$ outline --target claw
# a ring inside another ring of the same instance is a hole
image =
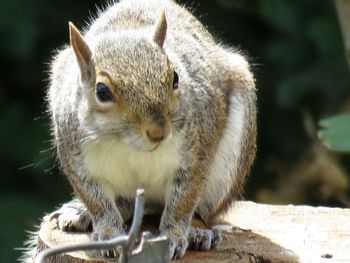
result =
[[[124,234],[126,233],[122,230],[120,230],[115,233],[116,234],[111,235],[101,234],[97,232],[93,232],[91,236],[91,239],[95,242],[99,242],[112,239],[118,236],[126,235]],[[103,257],[110,258],[114,258],[119,257],[119,256],[121,252],[118,247],[117,248],[109,250],[103,250],[100,252]]]
[[[204,230],[203,233],[201,242],[199,250],[204,251],[206,251],[210,249],[212,241],[212,232],[209,230]]]
[[[213,237],[211,245],[211,247],[209,248],[213,249],[217,247],[222,239],[222,235],[220,230],[218,229],[214,229],[213,231],[212,229]]]
[[[221,234],[220,230],[204,229],[196,228],[192,227],[190,230],[189,234],[189,238],[190,248],[193,250],[206,251],[211,249],[216,248],[221,240]]]
[[[172,259],[178,259],[183,257],[188,247],[188,242],[186,237],[185,236],[181,236],[179,237],[175,236],[169,237],[168,235],[170,242],[170,255]]]

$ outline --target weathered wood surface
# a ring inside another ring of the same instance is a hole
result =
[[[320,262],[350,262],[350,209],[301,206],[282,206],[258,204],[251,202],[237,202],[235,206],[223,219],[234,227],[225,226],[222,242],[218,249],[208,252],[198,252],[188,251],[183,259],[176,261],[189,263],[204,262]],[[61,245],[89,242],[89,234],[83,233],[63,233],[57,229],[57,220],[50,220],[47,216],[41,226],[39,237],[39,249]],[[95,253],[75,252],[56,258],[54,262],[102,262],[97,259]]]

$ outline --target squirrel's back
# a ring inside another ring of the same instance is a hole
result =
[[[115,32],[123,30],[134,30],[148,28],[154,29],[154,25],[157,24],[160,13],[164,10],[166,15],[167,23],[167,38],[166,42],[176,40],[183,41],[184,39],[193,38],[204,45],[209,46],[213,44],[212,36],[208,33],[204,26],[190,13],[185,9],[171,0],[123,0],[114,4],[105,10],[100,12],[97,19],[93,20],[90,28],[87,33],[87,37],[94,37],[99,34],[107,32]],[[177,44],[182,44],[178,42]]]

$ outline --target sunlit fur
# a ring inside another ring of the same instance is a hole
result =
[[[123,218],[120,211],[132,210],[127,201],[117,206],[116,198],[133,198],[136,188],[145,188],[147,205],[153,201],[163,208],[159,231],[169,237],[172,256],[182,257],[186,251],[191,219],[196,213],[209,227],[218,216],[226,211],[242,190],[245,178],[249,173],[256,152],[256,99],[255,80],[247,61],[240,53],[217,42],[201,23],[185,9],[171,0],[124,0],[114,4],[96,18],[88,29],[81,35],[75,27],[70,26],[72,48],[68,47],[59,52],[52,64],[51,84],[48,94],[49,111],[51,115],[54,140],[61,166],[75,192],[89,210],[93,224],[94,236],[99,240],[112,238],[123,233]],[[96,98],[95,88],[99,80],[107,85],[115,99],[104,104]],[[179,79],[178,91],[174,92],[172,86],[174,70],[178,73]],[[152,131],[162,137],[159,141],[153,140],[147,131]]]
[[[179,136],[168,138],[155,150],[151,152],[144,152],[135,150],[127,144],[108,136],[95,142],[90,142],[84,149],[84,153],[88,171],[93,178],[102,182],[103,187],[110,189],[114,194],[129,198],[133,198],[137,188],[145,188],[146,200],[152,200],[165,204],[165,195],[171,183],[172,177],[181,164],[180,147],[184,140]]]

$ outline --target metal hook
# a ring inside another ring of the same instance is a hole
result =
[[[119,259],[119,263],[126,263],[128,256],[132,251],[134,247],[137,237],[141,229],[142,222],[144,211],[144,189],[138,189],[136,194],[134,215],[131,227],[128,236],[123,236],[117,237],[113,239],[100,242],[96,242],[84,244],[72,245],[66,246],[62,246],[57,248],[47,249],[39,253],[34,263],[45,263],[46,260],[58,254],[76,251],[87,250],[104,250],[113,249],[117,247],[122,247],[123,251]]]

